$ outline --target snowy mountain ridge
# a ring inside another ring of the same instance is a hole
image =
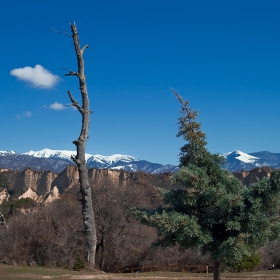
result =
[[[17,153],[13,151],[0,151],[0,168],[9,168],[19,170],[29,167],[39,170],[49,170],[55,172],[61,172],[69,165],[75,165],[71,158],[72,155],[76,156],[76,151],[62,150],[53,150],[48,148],[38,151],[31,151],[23,153]],[[175,172],[179,168],[172,165],[164,165],[156,163],[152,163],[144,160],[139,160],[133,156],[118,154],[107,156],[96,154],[97,155],[86,154],[87,167],[91,168],[114,169],[119,170],[123,169],[130,172],[143,171],[149,173]]]
[[[0,151],[0,168],[7,168],[19,170],[29,167],[39,170],[50,170],[54,172],[61,172],[69,165],[74,165],[71,156],[76,155],[76,151],[44,149],[39,151],[31,151],[20,154],[13,151]],[[176,172],[180,168],[173,165],[164,165],[157,163],[152,163],[144,160],[140,160],[132,156],[119,154],[115,154],[110,156],[97,155],[86,154],[87,167],[91,168],[114,169],[119,170],[123,169],[130,172],[143,171],[143,172],[155,174],[167,172]],[[230,171],[250,170],[256,168],[256,167],[267,166],[274,168],[280,167],[280,153],[272,153],[265,151],[253,153],[245,153],[239,150],[236,150],[222,155],[226,160],[226,164],[222,167]]]
[[[246,170],[248,171],[258,167],[267,166],[269,166],[273,168],[276,168],[280,167],[280,153],[273,153],[266,151],[257,152],[251,153],[248,154],[238,150],[231,152],[223,154],[223,155],[226,159],[226,164],[222,167],[230,171],[237,171]]]
[[[31,151],[23,153],[24,155],[28,155],[39,158],[58,158],[70,160],[72,155],[76,156],[76,151],[62,150],[53,150],[46,148],[45,149],[38,151]],[[126,155],[116,154],[109,156],[105,156],[97,154],[95,155],[87,154],[86,152],[85,157],[87,162],[91,161],[95,161],[105,164],[103,163],[111,164],[115,162],[122,161],[124,162],[137,161],[137,159],[131,156]]]
[[[234,155],[234,156],[236,159],[245,163],[253,163],[257,160],[260,159],[251,155],[238,150],[235,151],[223,154],[223,156],[227,158]]]

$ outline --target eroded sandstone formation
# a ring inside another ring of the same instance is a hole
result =
[[[3,170],[2,172],[7,178],[9,183],[9,187],[8,191],[14,194],[18,197],[29,197],[37,201],[51,201],[58,198],[64,191],[79,186],[79,176],[77,168],[74,166],[68,166],[62,173],[58,174],[53,173],[50,171],[34,171],[29,168],[21,172],[8,170]],[[89,169],[88,173],[90,184],[93,188],[98,185],[113,185],[117,187],[127,187],[132,181],[136,181],[143,177],[143,174],[131,173],[125,171],[101,169]]]
[[[79,186],[79,176],[77,168],[74,166],[68,166],[64,171],[59,174],[52,173],[51,171],[35,171],[28,168],[22,172],[7,170],[1,170],[2,174],[5,175],[9,183],[9,190],[1,190],[0,195],[0,204],[9,196],[9,192],[14,194],[18,197],[30,197],[39,202],[45,203],[49,203],[58,198],[67,190],[78,190]],[[89,169],[88,173],[90,185],[94,188],[98,186],[105,186],[109,185],[122,188],[130,187],[131,183],[136,184],[146,184],[148,183],[152,185],[167,188],[171,188],[170,180],[171,174],[162,174],[154,175],[141,172],[131,173],[121,170],[95,169]],[[271,169],[266,167],[262,168],[258,168],[251,171],[245,171],[232,174],[242,182],[242,184],[248,186],[256,181],[265,177],[270,177]]]
[[[53,173],[49,171],[34,171],[29,168],[18,174],[16,171],[9,171],[15,173],[14,176],[11,177],[9,181],[10,185],[10,189],[14,191],[14,193],[19,194],[21,194],[29,189],[30,189],[40,196],[50,192],[52,187],[52,184],[54,180],[58,175]],[[4,174],[7,172],[3,172]]]
[[[238,172],[233,173],[234,176],[241,181],[243,185],[249,186],[252,182],[253,183],[257,182],[257,180],[260,180],[264,178],[264,177],[268,177],[269,178],[270,176],[271,170],[272,172],[271,168],[267,167],[263,167],[261,168],[257,168],[250,171],[246,171]]]
[[[7,190],[6,189],[2,189],[4,190],[0,191],[0,204],[1,204],[6,200],[8,200],[10,196]]]

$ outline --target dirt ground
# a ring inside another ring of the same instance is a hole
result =
[[[105,273],[98,271],[85,271],[77,272],[64,269],[55,268],[14,266],[0,265],[0,280],[32,280],[39,279],[37,280],[46,279],[76,279],[83,280],[81,279],[110,280],[151,280],[155,279],[160,280],[208,280],[213,279],[213,274],[202,274],[204,273],[197,274],[169,272],[159,272],[137,273]],[[254,272],[240,273],[223,273],[220,280],[253,280],[257,279],[262,280],[280,280],[280,270],[273,271]]]

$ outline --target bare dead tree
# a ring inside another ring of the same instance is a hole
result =
[[[84,72],[84,61],[83,56],[85,49],[90,47],[86,45],[81,49],[76,24],[75,24],[70,24],[71,30],[71,34],[63,32],[57,32],[72,37],[77,59],[78,71],[74,72],[66,68],[63,68],[69,72],[64,76],[74,76],[78,77],[79,83],[79,87],[82,99],[82,105],[79,104],[73,97],[70,91],[67,92],[71,101],[71,105],[77,108],[82,117],[82,125],[80,134],[78,139],[73,141],[77,150],[76,156],[72,156],[72,160],[77,164],[79,173],[80,186],[82,210],[84,225],[84,233],[86,234],[87,240],[88,256],[87,260],[90,268],[95,267],[95,257],[97,240],[94,213],[92,205],[91,189],[90,189],[88,177],[88,170],[86,165],[85,152],[86,142],[89,137],[88,135],[89,127],[89,116],[91,112],[89,109],[89,101],[86,83],[86,78]]]

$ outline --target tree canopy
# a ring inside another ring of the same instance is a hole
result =
[[[245,256],[250,256],[254,254],[257,248],[279,238],[280,234],[279,208],[280,204],[280,170],[273,171],[270,178],[266,178],[251,185],[247,188],[242,185],[231,173],[221,168],[224,159],[222,155],[210,153],[206,147],[206,134],[201,131],[201,124],[197,122],[198,112],[193,110],[188,106],[189,102],[183,100],[177,92],[173,91],[175,95],[181,104],[181,115],[178,119],[179,130],[177,136],[182,136],[187,143],[182,148],[179,156],[180,162],[180,171],[173,175],[172,181],[181,186],[170,190],[162,190],[162,196],[166,206],[160,209],[147,210],[143,209],[132,209],[133,213],[144,223],[157,229],[159,237],[158,244],[166,246],[172,246],[178,244],[184,249],[189,248],[199,249],[203,255],[209,254],[214,264],[214,280],[220,279],[220,272],[222,264],[236,264]]]

